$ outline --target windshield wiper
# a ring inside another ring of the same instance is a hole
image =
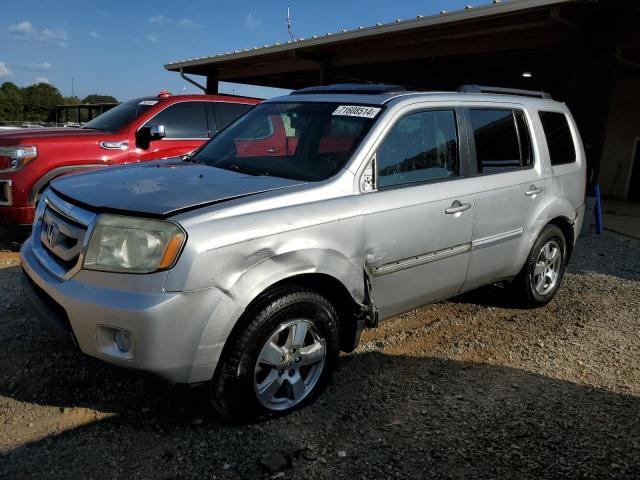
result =
[[[198,163],[190,152],[186,154],[182,155],[181,158],[182,161],[194,163]]]
[[[217,165],[218,168],[228,169],[229,170],[254,176],[265,176],[266,173],[249,167],[243,166],[236,164],[232,164],[227,166],[223,166]]]

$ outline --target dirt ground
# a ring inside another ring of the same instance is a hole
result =
[[[608,233],[604,237],[590,236],[581,239],[560,292],[552,304],[537,310],[514,309],[499,288],[486,289],[410,312],[365,333],[361,347],[353,354],[343,356],[330,388],[314,405],[286,417],[243,427],[222,425],[208,409],[205,390],[173,387],[153,377],[111,367],[64,348],[48,337],[30,314],[19,291],[18,255],[5,241],[0,264],[0,478],[128,479],[133,478],[345,478],[640,478],[640,241]]]

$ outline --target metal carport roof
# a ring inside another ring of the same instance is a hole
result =
[[[491,4],[428,16],[365,27],[317,36],[307,39],[289,40],[268,45],[168,63],[164,66],[168,70],[207,76],[213,81],[222,80],[296,88],[306,84],[323,83],[324,70],[366,63],[367,59],[361,56],[363,49],[368,51],[370,60],[378,63],[385,60],[383,44],[403,39],[416,44],[415,35],[419,36],[420,47],[426,47],[419,55],[428,56],[451,52],[457,39],[469,36],[468,29],[471,24],[487,37],[498,38],[495,33],[517,30],[523,32],[528,28],[559,25],[563,20],[560,8],[564,4],[576,3],[581,0],[512,0],[503,2],[495,1]],[[289,74],[293,71],[321,72],[303,76],[298,79],[288,78],[277,78],[279,73]],[[394,61],[416,56],[414,51],[396,51],[392,55]],[[450,44],[434,49],[434,42],[445,40]],[[549,43],[555,41],[558,32],[550,32]],[[354,50],[356,58],[348,58],[350,49]],[[519,46],[504,42],[506,47]],[[433,40],[430,45],[425,44],[429,40]],[[505,23],[508,16],[511,20]]]

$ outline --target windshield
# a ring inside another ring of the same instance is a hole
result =
[[[107,132],[116,132],[124,128],[158,102],[155,100],[145,100],[135,99],[123,103],[111,109],[85,124],[83,128],[95,129]]]
[[[346,105],[335,103],[267,103],[259,105],[220,133],[194,154],[190,160],[210,166],[256,175],[267,175],[305,181],[320,181],[331,177],[343,167],[369,130],[381,108],[377,107]]]

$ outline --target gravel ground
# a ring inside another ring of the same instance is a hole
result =
[[[208,408],[204,389],[177,388],[143,374],[117,369],[65,349],[47,337],[30,314],[19,292],[17,252],[0,252],[0,423],[0,478],[207,478],[348,478],[640,478],[640,242],[611,233],[603,237],[589,236],[581,239],[562,288],[553,303],[539,310],[514,309],[498,288],[486,289],[402,315],[365,334],[361,347],[353,354],[343,356],[330,389],[313,405],[287,417],[242,427],[221,425]]]

